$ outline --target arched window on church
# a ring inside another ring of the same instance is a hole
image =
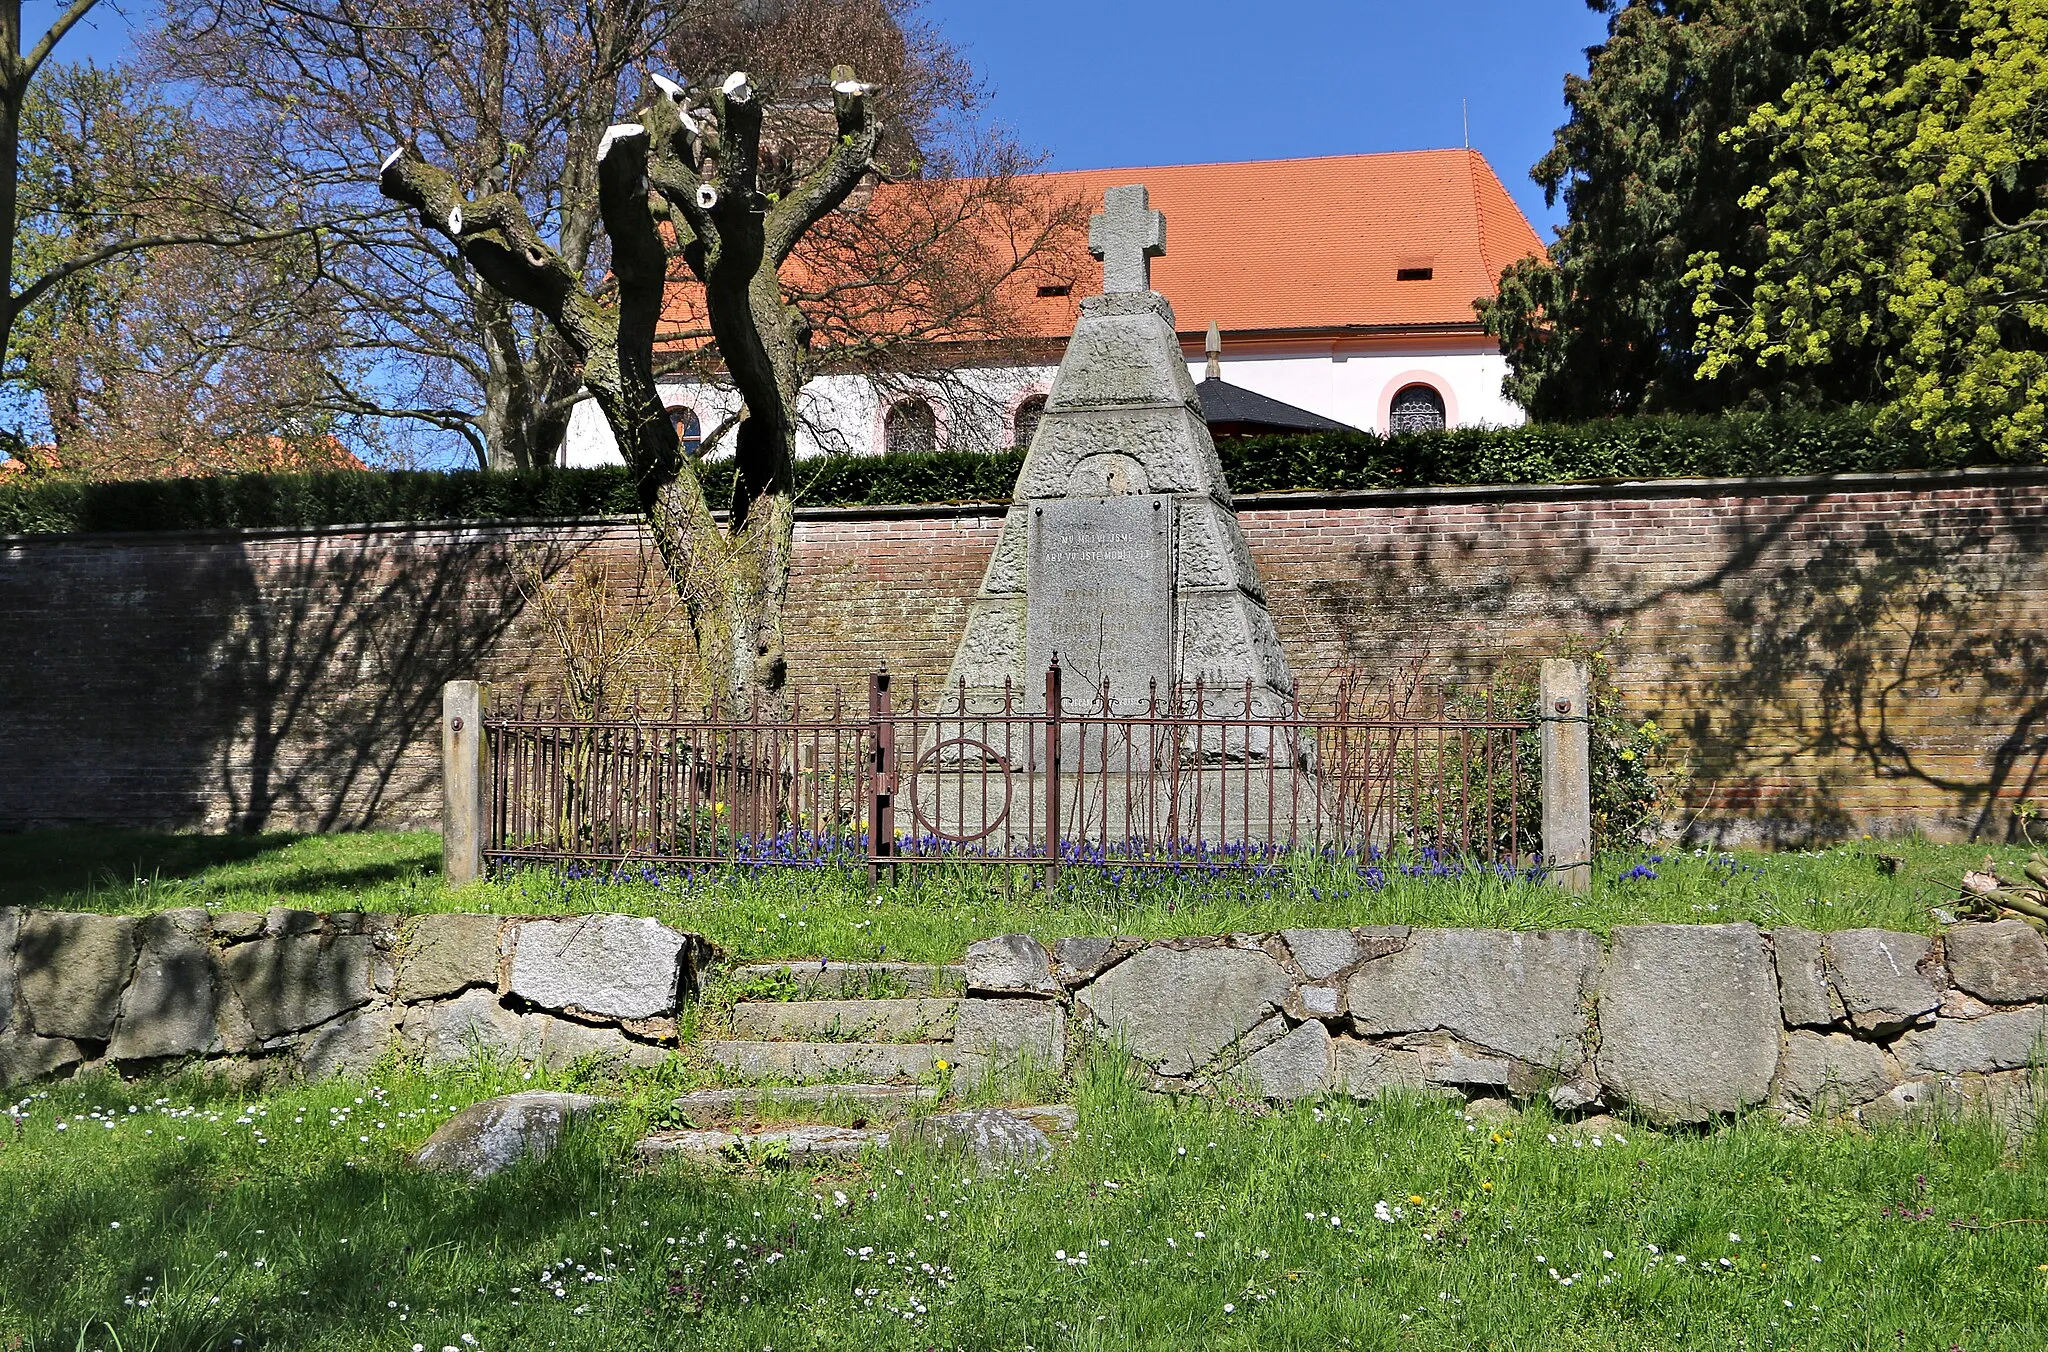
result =
[[[1014,447],[1027,450],[1044,414],[1047,404],[1047,395],[1035,394],[1026,398],[1017,406],[1014,416]]]
[[[937,447],[937,418],[933,406],[925,400],[913,398],[903,400],[891,406],[884,419],[884,452],[891,455],[933,452]]]
[[[702,443],[701,424],[695,411],[687,406],[678,405],[668,408],[668,415],[686,457],[695,459],[700,453]]]
[[[1390,435],[1440,430],[1446,428],[1446,408],[1441,394],[1429,385],[1417,383],[1406,386],[1395,394],[1389,409],[1388,431]]]

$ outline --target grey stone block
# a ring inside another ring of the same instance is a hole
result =
[[[1970,1020],[1937,1019],[1931,1028],[1910,1031],[1898,1039],[1892,1048],[1907,1074],[2007,1071],[2048,1064],[2048,1009],[2027,1008],[1997,1013]]]
[[[1905,1028],[1939,1007],[1940,993],[1918,968],[1931,952],[1931,941],[1925,936],[1873,929],[1859,929],[1829,933],[1824,942],[1831,977],[1855,1028],[1882,1036]]]
[[[1847,1016],[1827,976],[1822,934],[1797,927],[1781,927],[1771,932],[1771,938],[1784,1024],[1794,1028],[1830,1028]]]
[[[652,919],[612,914],[598,914],[566,919],[526,920],[513,930],[510,992],[540,1007],[614,1018],[643,1018],[672,1013],[676,1007],[680,960],[688,941],[685,936]]]
[[[346,1014],[306,1035],[298,1051],[299,1070],[307,1079],[320,1079],[339,1074],[364,1075],[374,1068],[392,1044],[397,1024],[397,1015],[390,1007],[380,1004]]]
[[[1366,956],[1365,947],[1349,929],[1291,929],[1280,932],[1295,966],[1310,981],[1321,981],[1339,974]]]
[[[532,1061],[540,1058],[538,1019],[503,1008],[494,992],[474,988],[446,1002],[413,1005],[405,1010],[400,1032],[405,1046],[430,1068],[460,1063],[480,1054]]]
[[[1286,1012],[1296,1020],[1315,1019],[1335,1019],[1343,1009],[1343,988],[1336,984],[1304,984],[1295,989],[1286,1004]]]
[[[1348,1006],[1354,1027],[1363,1036],[1443,1030],[1465,1040],[1539,1066],[1561,1069],[1575,1068],[1585,1057],[1585,996],[1599,952],[1594,936],[1580,930],[1525,933],[1482,930],[1416,930],[1403,950],[1360,966],[1348,983]]]
[[[1055,1001],[1027,998],[970,998],[960,1003],[954,1039],[956,1050],[988,1056],[993,1063],[1015,1062],[1027,1055],[1042,1066],[1057,1070],[1065,1067],[1065,1009]]]
[[[116,1062],[206,1054],[218,1041],[217,1002],[210,938],[210,918],[203,908],[165,912],[145,918],[140,924],[141,944],[133,975],[126,989],[107,1055]]]
[[[669,1053],[664,1049],[631,1039],[614,1029],[589,1026],[569,1020],[537,1015],[532,1017],[540,1022],[540,1061],[550,1069],[560,1069],[586,1058],[623,1064],[637,1068],[656,1068],[666,1063]]]
[[[1154,946],[1133,955],[1076,995],[1097,1022],[1163,1076],[1185,1076],[1202,1067],[1247,1034],[1285,1001],[1292,985],[1283,969],[1263,952],[1238,949],[1206,948],[1183,951]]]
[[[219,913],[213,917],[212,930],[216,938],[228,940],[241,940],[255,937],[262,932],[264,925],[264,916],[258,912],[240,911]]]
[[[422,915],[410,921],[399,963],[395,992],[397,1000],[408,1003],[454,995],[472,986],[497,986],[502,921],[499,917],[480,915]]]
[[[1846,1035],[1794,1031],[1786,1041],[1771,1099],[1777,1105],[1815,1116],[1842,1112],[1888,1093],[1895,1081],[1883,1049]]]
[[[1052,975],[1052,962],[1044,947],[1032,936],[1020,933],[1004,935],[978,941],[968,947],[964,962],[966,987],[971,991],[1054,994],[1059,988]]]
[[[18,907],[0,907],[0,1034],[4,1034],[13,1024],[16,985],[15,970],[15,950],[18,938],[22,913]]]
[[[1117,947],[1115,939],[1098,937],[1059,938],[1054,945],[1053,952],[1055,977],[1063,985],[1071,987],[1094,977],[1110,962]]]
[[[1961,924],[1948,929],[1943,936],[1948,970],[1954,985],[1983,1000],[2005,1005],[2048,999],[2048,941],[2021,920],[2008,920],[1990,924]]]
[[[1778,994],[1769,955],[1758,930],[1747,923],[1714,926],[1656,925],[1617,928],[1599,979],[1599,1079],[1658,1123],[1697,1122],[1762,1102],[1777,1067],[1781,1027]]]
[[[950,999],[910,999],[779,1001],[737,1004],[732,1011],[733,1036],[743,1039],[810,1039],[884,1041],[918,1041],[941,1040],[953,1036],[957,1001]],[[1000,1001],[975,1003],[1017,1003]]]
[[[935,1044],[820,1043],[724,1040],[707,1043],[706,1050],[715,1064],[746,1079],[791,1081],[846,1079],[873,1081],[921,1078],[934,1072],[951,1048]]]
[[[893,1120],[937,1102],[941,1092],[932,1086],[848,1084],[784,1087],[768,1086],[695,1090],[676,1099],[675,1108],[689,1120],[702,1121],[773,1111],[790,1112],[828,1110],[855,1112],[868,1119]]]
[[[726,1166],[763,1162],[778,1158],[792,1162],[856,1158],[869,1149],[887,1147],[891,1135],[885,1129],[819,1125],[804,1125],[738,1133],[719,1130],[690,1130],[657,1132],[636,1143],[636,1154],[643,1162],[651,1164],[679,1156],[703,1164]]]
[[[18,995],[36,1035],[99,1042],[110,1038],[123,989],[134,967],[137,923],[130,918],[83,914],[30,912],[22,921],[16,947]]]
[[[257,1036],[267,1040],[323,1023],[372,999],[372,948],[369,937],[309,933],[289,923],[290,917],[307,913],[290,911],[287,915],[289,934],[250,941],[230,947],[221,956],[221,965],[241,1009]]]
[[[1331,1089],[1333,1073],[1331,1037],[1323,1024],[1313,1021],[1302,1023],[1243,1062],[1237,1073],[1250,1082],[1265,1099],[1276,1101],[1292,1101],[1321,1094]]]
[[[0,1089],[52,1077],[85,1061],[83,1050],[71,1039],[38,1037],[19,1031],[0,1031]]]
[[[313,934],[320,931],[322,918],[318,913],[289,907],[279,906],[271,909],[265,916],[264,932],[272,936],[292,936]]]
[[[1337,1088],[1358,1099],[1370,1100],[1391,1089],[1446,1097],[1454,1092],[1428,1079],[1422,1058],[1414,1051],[1387,1047],[1354,1039],[1332,1039],[1333,1078]]]
[[[1045,1132],[1011,1112],[999,1109],[979,1109],[933,1115],[911,1120],[889,1134],[891,1143],[900,1148],[939,1150],[960,1154],[973,1161],[978,1173],[987,1174],[1038,1162],[1050,1156],[1053,1144]]]
[[[416,1165],[480,1180],[496,1174],[524,1157],[543,1158],[556,1147],[568,1122],[604,1107],[607,1100],[587,1095],[532,1091],[474,1104],[446,1121],[414,1156]]]

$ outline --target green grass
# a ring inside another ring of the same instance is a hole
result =
[[[731,870],[656,881],[572,877],[536,869],[451,893],[438,881],[439,839],[432,833],[221,837],[110,831],[54,831],[0,837],[0,904],[134,913],[195,904],[219,911],[295,907],[413,912],[460,910],[531,914],[613,911],[647,914],[707,935],[737,958],[957,959],[969,941],[995,933],[1185,935],[1299,926],[1397,923],[1527,929],[1579,926],[1601,932],[1626,923],[1750,921],[1834,929],[1868,926],[1931,932],[1930,908],[1951,902],[1961,873],[1991,853],[2010,863],[2023,857],[2019,848],[1865,841],[1828,850],[1784,853],[1644,851],[1602,856],[1591,894],[1575,899],[1543,885],[1484,876],[1411,878],[1393,870],[1381,888],[1349,869],[1321,865],[1196,879],[1136,871],[1069,869],[1049,895],[1026,873],[945,864],[872,885],[860,868]],[[1894,875],[1880,872],[1885,854],[1905,861]],[[1629,876],[1641,864],[1656,877]]]
[[[608,1087],[624,1101],[553,1154],[477,1186],[415,1172],[403,1159],[457,1105],[533,1082],[492,1066],[324,1083],[249,1100],[195,1078],[129,1084],[89,1077],[28,1096],[0,1146],[0,1211],[7,1237],[0,1293],[0,1347],[12,1349],[356,1349],[1121,1348],[1893,1349],[2036,1349],[2048,1343],[2048,1225],[1958,1226],[2048,1216],[2048,1150],[2038,1138],[2015,1146],[1975,1122],[1877,1130],[1786,1129],[1752,1118],[1710,1135],[1607,1127],[1598,1146],[1532,1111],[1508,1129],[1468,1122],[1439,1103],[1323,1101],[1269,1114],[1148,1099],[1099,1062],[1079,1076],[1081,1135],[1043,1168],[979,1182],[945,1158],[876,1156],[830,1169],[713,1174],[683,1163],[636,1169],[629,1146],[677,1083],[659,1072]]]

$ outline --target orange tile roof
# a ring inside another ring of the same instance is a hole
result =
[[[1493,293],[1500,272],[1510,261],[1544,251],[1539,237],[1485,159],[1476,151],[1452,149],[1279,160],[1054,172],[1030,177],[1050,191],[1080,197],[1099,210],[1104,190],[1121,184],[1142,183],[1167,219],[1167,252],[1152,263],[1153,284],[1171,301],[1183,332],[1201,332],[1213,321],[1228,333],[1454,325],[1476,327],[1473,300]],[[1072,331],[1079,298],[1100,289],[1100,267],[1082,255],[1072,296],[1043,298],[1022,281],[1005,289],[1026,337],[1063,338]],[[696,285],[686,279],[673,284],[667,307],[670,327],[688,325],[700,312]],[[886,214],[892,195],[930,190],[927,184],[905,183],[879,186],[869,210]],[[1431,268],[1427,281],[1398,281],[1395,273],[1404,268]]]

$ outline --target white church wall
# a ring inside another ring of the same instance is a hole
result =
[[[1434,385],[1443,394],[1449,426],[1513,426],[1525,421],[1522,411],[1500,393],[1507,363],[1496,351],[1410,346],[1400,350],[1338,351],[1323,343],[1319,349],[1225,354],[1221,362],[1223,380],[1361,429],[1385,432],[1388,405],[1398,389],[1418,381]],[[1027,396],[1049,390],[1055,366],[968,368],[930,381],[890,381],[886,386],[866,376],[826,375],[808,383],[800,401],[799,455],[882,453],[884,417],[889,406],[902,398],[926,398],[936,410],[941,448],[963,450],[999,450],[1012,445],[1014,410]],[[596,404],[586,400],[572,413],[563,463],[572,466],[619,464],[623,460]],[[740,406],[735,390],[689,383],[663,385],[668,406],[693,408],[706,437]],[[1189,358],[1191,376],[1199,382],[1206,373],[1206,359],[1196,353]]]

